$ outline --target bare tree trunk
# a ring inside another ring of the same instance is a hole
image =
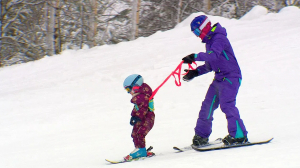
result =
[[[287,6],[291,6],[296,4],[299,0],[286,0],[285,3]]]
[[[182,13],[181,15],[182,8],[182,4],[183,0],[179,0],[178,6],[177,19],[177,24],[181,22],[182,21],[181,19]]]
[[[45,4],[45,8],[46,22],[46,39],[47,55],[51,56],[54,55],[55,48],[54,43],[54,34],[55,16],[55,9],[50,5],[46,2]]]
[[[60,16],[60,0],[57,0],[56,4],[55,19],[55,54],[57,54],[61,53],[62,49],[61,44],[61,31]]]
[[[209,12],[211,9],[211,1],[209,0],[204,0],[203,3],[204,3],[205,11],[205,12]]]
[[[276,5],[279,7],[276,8],[278,12],[281,8],[281,7],[286,5],[285,2],[285,0],[276,0]]]
[[[2,26],[2,18],[3,20],[2,15],[2,11],[3,5],[2,0],[0,0],[0,67],[2,67],[3,56],[2,51],[2,36],[3,38],[2,31],[3,27]]]
[[[83,3],[81,0],[80,9],[80,16],[81,26],[81,30],[80,45],[80,49],[84,48],[83,47],[84,42],[83,41]]]
[[[93,7],[93,14],[91,18],[91,22],[89,23],[94,24],[90,27],[92,27],[91,31],[90,31],[92,35],[93,46],[96,46],[97,45],[96,40],[96,38],[95,38],[97,34],[97,20],[96,22],[97,18],[96,20],[97,14],[97,1],[95,0],[91,0],[91,4]]]
[[[137,38],[138,36],[139,30],[138,32],[139,26],[139,12],[141,0],[133,0],[132,7],[133,5],[132,15],[133,13],[132,22],[132,28],[133,26],[132,36],[131,40],[133,40]]]
[[[136,19],[137,5],[137,0],[132,0],[132,21],[131,19],[132,25],[132,31],[131,40],[133,40],[137,37],[135,37],[136,27]]]
[[[137,38],[138,37],[139,29],[139,20],[140,10],[141,0],[138,0],[137,6],[136,19],[136,28],[135,37]]]
[[[236,8],[236,15],[238,18],[241,17],[241,10],[240,6],[238,2],[238,0],[235,0]]]

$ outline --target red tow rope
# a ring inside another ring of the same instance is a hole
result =
[[[177,67],[163,82],[163,83],[158,86],[153,92],[150,98],[148,99],[150,100],[154,97],[158,90],[168,81],[171,76],[173,76],[175,79],[175,83],[179,88],[181,85],[180,77],[181,73],[181,70],[183,62],[182,60],[181,62]],[[188,64],[189,68],[188,70],[193,69],[191,70],[195,70],[196,69],[192,67],[191,64]],[[179,76],[178,77],[178,82],[176,79],[175,75]],[[187,72],[181,75],[185,75],[189,72]],[[197,65],[194,61],[193,63],[197,66]]]

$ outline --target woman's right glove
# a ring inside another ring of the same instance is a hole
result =
[[[195,54],[193,53],[191,54],[190,54],[187,56],[181,59],[185,62],[182,63],[186,63],[191,64],[195,61]]]
[[[140,118],[136,116],[132,116],[130,120],[130,125],[134,126],[138,121],[142,121],[141,120]]]
[[[188,72],[187,74],[183,76],[183,80],[188,82],[194,78],[194,77],[199,76],[198,71],[199,70],[188,70],[186,69],[183,71]]]

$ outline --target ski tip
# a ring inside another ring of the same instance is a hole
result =
[[[126,162],[125,160],[115,161],[110,160],[106,159],[104,160],[112,164],[116,164]]]
[[[174,146],[173,149],[177,150],[181,150],[179,148]]]
[[[273,137],[267,140],[261,141],[259,142],[263,143],[269,143],[270,142],[275,138]],[[248,142],[251,143],[252,143],[252,141]]]
[[[179,152],[183,152],[183,150],[179,148],[174,146],[173,149],[178,151]]]

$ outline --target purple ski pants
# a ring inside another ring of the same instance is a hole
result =
[[[228,131],[231,136],[237,138],[241,138],[247,136],[247,132],[243,122],[240,117],[239,112],[236,106],[236,98],[240,84],[239,78],[224,78],[224,80],[219,81],[215,80],[212,82],[207,92],[205,99],[202,103],[201,109],[199,113],[199,117],[195,129],[195,133],[200,136],[204,138],[208,138],[212,131],[212,127],[213,115],[215,108],[216,110],[220,104],[221,111],[225,113],[228,124]]]

